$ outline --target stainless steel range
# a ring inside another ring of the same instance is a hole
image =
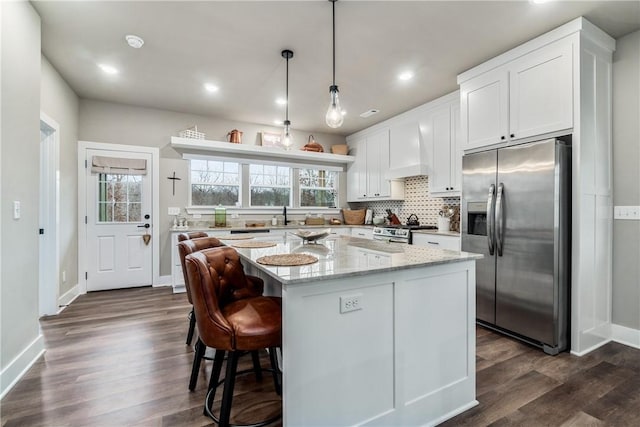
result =
[[[438,227],[431,225],[389,225],[385,226],[376,226],[373,230],[373,240],[383,240],[391,242],[405,243],[412,244],[412,230],[436,229]]]

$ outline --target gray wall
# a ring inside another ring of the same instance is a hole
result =
[[[62,295],[78,283],[77,266],[78,259],[77,240],[77,152],[79,101],[78,97],[44,56],[42,56],[40,107],[42,112],[57,122],[60,127],[59,141],[60,177],[60,203],[61,209],[59,242],[60,240],[59,295]],[[66,271],[66,282],[62,281],[62,271]]]
[[[3,369],[39,336],[38,309],[38,279],[39,177],[40,63],[41,59],[40,18],[28,2],[2,2],[1,9],[1,135],[1,233],[1,263],[0,364]],[[12,214],[12,201],[21,201],[22,217],[14,221]],[[13,379],[2,375],[2,389]]]
[[[640,30],[617,40],[617,44],[613,59],[613,168],[614,206],[640,206]],[[613,323],[640,330],[640,221],[626,220],[614,220],[613,251],[613,290],[612,319]]]
[[[170,147],[170,136],[177,136],[179,131],[197,124],[199,132],[204,132],[208,140],[226,141],[226,133],[235,128],[244,132],[243,144],[260,145],[260,131],[280,132],[281,128],[250,123],[233,121],[201,116],[92,100],[80,99],[79,140],[107,143],[125,144],[156,147],[160,147],[160,185],[160,275],[169,275],[171,271],[170,244],[170,235],[169,231],[173,218],[167,215],[168,206],[184,208],[188,202],[188,162],[181,159],[181,155]],[[314,133],[315,140],[324,146],[326,152],[332,144],[345,144],[345,137],[336,135]],[[292,149],[300,148],[307,142],[308,132],[293,130],[295,145]],[[172,196],[172,183],[165,178],[174,173],[183,180],[176,182],[176,194]]]

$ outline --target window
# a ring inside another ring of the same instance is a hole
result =
[[[249,178],[250,206],[290,206],[291,196],[291,168],[286,166],[250,164],[249,167]]]
[[[199,159],[195,158],[190,160],[190,180],[191,196],[190,207],[203,207],[199,211],[204,212],[220,204],[227,207],[250,208],[281,208],[285,206],[293,208],[334,208],[339,205],[338,194],[340,173],[338,168],[315,169],[312,165],[307,166],[276,163],[250,163],[245,160],[230,161],[223,159]]]
[[[213,160],[190,160],[191,176],[191,204],[194,206],[215,206],[219,205],[230,206],[235,206],[240,200],[240,174],[241,168],[239,163]]]
[[[129,175],[100,173],[98,176],[98,222],[141,222],[141,209],[142,175]]]
[[[333,171],[306,169],[299,169],[300,207],[336,207],[337,195],[338,190],[337,185],[337,172]]]

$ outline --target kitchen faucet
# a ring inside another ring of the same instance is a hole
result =
[[[285,226],[290,222],[287,219],[287,209],[285,205],[283,208],[283,212],[284,218],[283,223]]]

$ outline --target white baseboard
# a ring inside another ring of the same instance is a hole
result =
[[[44,344],[44,339],[42,334],[41,334],[33,341],[17,356],[5,367],[0,374],[0,398],[1,400],[25,374],[29,369],[39,358],[45,351]]]
[[[619,343],[630,346],[635,348],[640,349],[640,330],[631,328],[616,324],[612,324],[612,340]]]
[[[165,275],[163,276],[159,276],[157,281],[153,284],[153,287],[157,287],[172,286],[172,276],[170,275]]]
[[[80,295],[79,285],[77,284],[74,286],[58,298],[58,306],[59,308],[57,314],[59,314]]]

